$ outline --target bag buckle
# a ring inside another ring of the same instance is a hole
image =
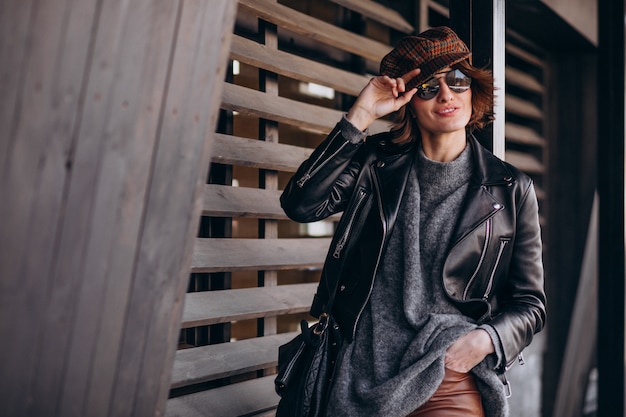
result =
[[[314,329],[313,328],[313,333],[318,336],[322,335],[328,326],[329,321],[329,317],[330,317],[328,313],[322,313],[319,318],[319,320]]]

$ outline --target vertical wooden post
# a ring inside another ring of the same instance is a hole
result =
[[[599,203],[599,267],[598,300],[599,310],[598,333],[598,417],[620,416],[624,415],[625,363],[624,359],[625,311],[625,265],[624,180],[625,122],[624,83],[625,71],[624,38],[625,34],[624,23],[625,13],[624,0],[599,0],[598,99],[598,181]]]
[[[490,68],[493,72],[496,91],[494,106],[495,120],[490,127],[477,134],[482,143],[501,159],[505,157],[505,34],[505,0],[450,0],[450,25],[466,43],[472,52],[472,62],[474,66]]]
[[[263,70],[259,70],[260,90],[269,96],[278,96],[278,74]],[[279,131],[277,122],[267,119],[261,119],[259,125],[259,139],[267,142],[278,143],[279,139]],[[276,25],[263,21],[259,21],[259,30],[264,39],[264,43],[267,48],[278,49],[278,29]],[[259,238],[268,239],[274,239],[278,238],[278,224],[277,220],[263,219],[259,221]],[[259,187],[268,190],[278,190],[278,172],[273,170],[265,170],[260,170],[259,177]],[[276,334],[277,330],[277,317],[266,317],[258,320],[258,336],[271,335]],[[277,285],[278,275],[278,271],[266,270],[258,272],[258,286],[272,286]]]

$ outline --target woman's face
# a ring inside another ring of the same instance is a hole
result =
[[[422,136],[438,136],[463,131],[463,135],[472,114],[472,93],[468,80],[463,79],[464,75],[457,73],[460,77],[455,77],[455,70],[445,68],[434,75],[432,79],[422,84],[431,86],[430,90],[432,94],[436,91],[433,97],[429,99],[419,98],[420,91],[414,96],[409,104],[417,120]]]

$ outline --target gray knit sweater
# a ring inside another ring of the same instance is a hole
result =
[[[444,373],[444,357],[446,349],[462,335],[478,327],[473,320],[461,314],[445,295],[440,278],[451,235],[466,193],[473,166],[471,149],[469,145],[455,161],[444,163],[428,160],[420,149],[403,198],[401,207],[380,267],[375,278],[372,294],[358,323],[354,343],[344,344],[338,360],[338,367],[328,406],[328,416],[366,416],[405,417],[429,399],[441,383]],[[493,370],[497,359],[491,355],[472,370],[482,396],[487,417],[502,417],[509,414],[502,384]]]

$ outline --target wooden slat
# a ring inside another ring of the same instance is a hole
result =
[[[245,270],[278,270],[300,268],[321,268],[330,242],[330,238],[273,239],[210,239],[200,238],[196,240],[192,264],[192,272],[219,272]]]
[[[203,211],[203,215],[207,216],[222,217],[239,217],[273,219],[288,219],[281,207],[279,200],[282,191],[278,190],[268,190],[252,188],[236,187],[210,184],[205,186]]]
[[[262,19],[301,35],[363,57],[375,62],[380,62],[383,56],[390,51],[392,47],[335,26],[270,0],[239,0],[239,7],[247,12],[251,13]]]
[[[244,320],[281,315],[308,312],[317,286],[316,282],[306,284],[281,285],[277,286],[188,293],[185,298],[185,302],[182,323],[182,328],[186,328],[223,323],[240,320]]]
[[[296,146],[269,142],[221,134],[215,134],[215,139],[213,145],[212,162],[226,164],[287,172],[295,172],[301,163],[310,156],[313,149]]]
[[[506,123],[505,128],[507,141],[509,141],[521,144],[544,147],[546,143],[545,138],[541,137],[536,131],[528,127],[511,123]]]
[[[519,152],[513,151],[506,151],[505,157],[506,161],[523,171],[530,174],[543,174],[545,171],[545,167],[537,159],[530,155]]]
[[[217,217],[232,217],[255,218],[284,220],[288,219],[280,204],[279,198],[282,192],[281,190],[274,190],[258,189],[242,187],[235,187],[223,185],[210,184],[205,186],[204,193],[203,215]],[[341,213],[329,217],[330,220],[339,220]]]
[[[177,388],[259,370],[271,368],[277,366],[278,352],[278,347],[290,341],[299,332],[291,332],[256,338],[229,343],[223,343],[181,350],[177,351],[173,371],[171,388]]]
[[[406,34],[410,34],[414,31],[414,27],[400,15],[400,13],[381,4],[370,0],[331,0],[332,2],[361,14],[364,16],[377,21]]]
[[[433,10],[437,13],[445,17],[445,18],[449,18],[450,16],[450,12],[449,7],[446,6],[438,3],[438,2],[431,0],[432,1],[428,1],[428,7]]]
[[[236,111],[244,115],[259,117],[293,125],[327,134],[341,118],[342,112],[280,97],[274,97],[255,90],[232,84],[226,83],[224,87],[222,98],[222,108],[229,110]]]
[[[270,413],[265,415],[273,415],[268,411],[277,406],[279,398],[274,389],[274,382],[275,374],[265,377],[251,380],[189,395],[168,400],[165,415],[169,417],[234,417],[254,415],[258,412],[267,411]]]
[[[545,87],[537,79],[530,75],[512,67],[506,67],[505,75],[507,82],[525,89],[541,94],[545,93]]]
[[[505,100],[506,111],[515,114],[525,117],[536,119],[543,119],[544,117],[543,111],[531,102],[509,95],[507,95]]]
[[[353,73],[275,49],[269,48],[262,44],[239,36],[234,36],[231,51],[231,58],[253,66],[277,73],[298,80],[315,83],[327,86],[344,93],[356,96],[369,81],[369,77]]]
[[[222,98],[222,107],[228,110],[237,111],[245,115],[263,118],[285,123],[326,134],[330,131],[341,118],[344,113],[338,110],[326,108],[281,97],[270,96],[262,92],[225,82]],[[388,130],[388,123],[378,119],[370,128],[371,134]]]
[[[512,44],[508,42],[506,44],[506,52],[516,56],[521,59],[529,63],[542,68],[545,64],[541,59],[525,50]]]

